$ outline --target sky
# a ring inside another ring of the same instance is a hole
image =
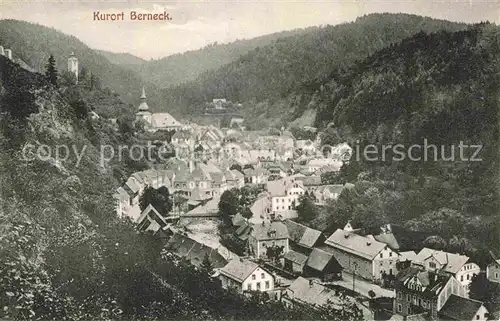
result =
[[[0,19],[17,19],[41,24],[75,36],[92,48],[118,52],[126,52],[145,59],[156,59],[173,54],[197,49],[214,42],[225,43],[240,39],[246,39],[279,31],[328,24],[333,25],[354,20],[360,16],[374,12],[410,13],[454,21],[473,23],[486,20],[500,24],[500,0],[307,0],[260,0],[187,0],[181,1],[161,0],[0,0]],[[172,20],[168,21],[130,21],[129,16],[131,11],[143,13],[168,13]],[[100,13],[124,13],[125,21],[94,21],[94,14],[97,10]]]

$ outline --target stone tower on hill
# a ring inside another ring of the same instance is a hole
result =
[[[78,83],[78,59],[73,52],[72,52],[69,58],[68,59],[68,72],[70,72],[74,74],[76,79],[76,83]]]

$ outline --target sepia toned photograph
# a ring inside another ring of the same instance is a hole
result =
[[[0,0],[0,321],[332,320],[337,321],[500,321],[500,0]]]

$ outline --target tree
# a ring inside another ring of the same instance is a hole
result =
[[[76,100],[70,101],[70,105],[73,109],[77,118],[80,119],[84,119],[88,117],[88,108],[84,100],[80,99],[78,99]]]
[[[201,271],[206,274],[211,275],[213,274],[213,266],[207,253],[205,253],[203,260],[200,267]]]
[[[245,219],[249,220],[253,215],[253,214],[249,207],[245,207],[241,210],[241,214]]]
[[[50,55],[48,62],[46,66],[46,71],[45,75],[47,80],[53,85],[57,87],[57,80],[58,78],[55,59],[53,56],[54,55]]]
[[[139,205],[142,212],[147,206],[151,204],[161,215],[166,216],[171,211],[172,207],[172,202],[170,198],[170,194],[168,188],[164,186],[160,187],[159,189],[155,189],[151,186],[147,186],[141,195],[139,201]]]
[[[238,190],[234,188],[229,190],[224,191],[220,199],[218,207],[219,209],[219,213],[222,218],[225,225],[227,226],[230,224],[232,216],[237,214],[239,209],[239,205]]]
[[[298,202],[299,200],[299,204],[295,207],[298,213],[298,220],[302,222],[308,222],[314,219],[318,214],[318,209],[311,198],[303,195],[299,197]]]
[[[278,261],[280,257],[283,252],[284,248],[284,246],[279,246],[276,245],[272,246],[268,246],[266,252],[266,254],[267,258],[274,262]]]

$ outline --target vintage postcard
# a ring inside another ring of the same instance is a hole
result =
[[[500,0],[491,0],[58,0],[0,0],[0,320],[101,321],[232,320],[500,320]]]

